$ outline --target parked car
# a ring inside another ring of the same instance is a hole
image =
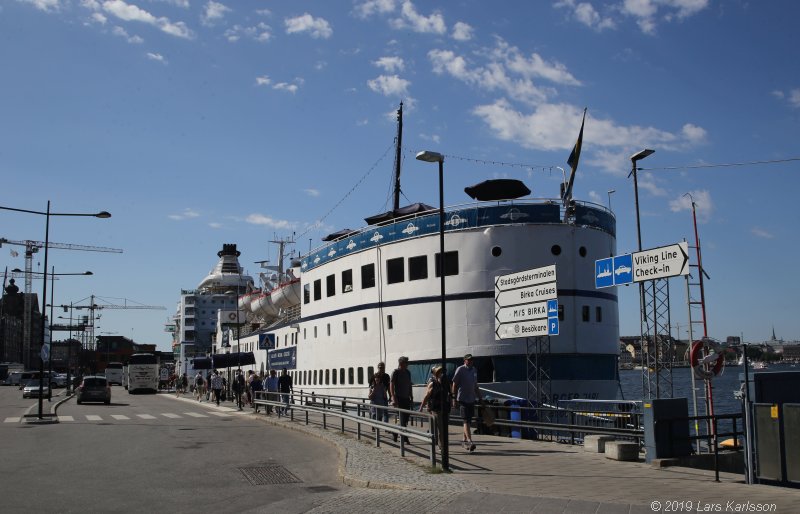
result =
[[[66,373],[60,373],[58,374],[54,374],[51,382],[53,387],[57,387],[59,388],[66,387],[67,377]]]
[[[24,385],[23,390],[23,398],[38,398],[40,393],[40,379],[31,379]],[[44,398],[51,398],[52,391],[47,382],[41,388],[42,393]]]
[[[102,402],[106,404],[110,404],[111,398],[111,388],[105,376],[85,376],[76,390],[76,401],[78,405],[85,402]]]

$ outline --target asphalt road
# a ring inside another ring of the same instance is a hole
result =
[[[279,509],[282,513],[305,512],[347,489],[337,479],[339,453],[330,443],[232,413],[213,413],[205,404],[183,402],[157,395],[129,395],[122,387],[112,388],[112,404],[76,404],[72,398],[57,409],[61,422],[56,424],[33,424],[13,421],[29,411],[35,413],[37,400],[25,399],[15,387],[0,387],[0,454],[2,458],[0,512],[233,512],[256,512]],[[45,400],[45,413],[51,406]]]

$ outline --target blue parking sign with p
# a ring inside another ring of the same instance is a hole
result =
[[[548,318],[548,335],[558,335],[559,333],[559,322],[558,317],[554,317],[556,318]]]

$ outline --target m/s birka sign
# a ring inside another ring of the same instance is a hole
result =
[[[495,297],[496,339],[502,339],[548,335],[558,335],[558,307],[555,264],[548,266],[496,277],[495,284]]]

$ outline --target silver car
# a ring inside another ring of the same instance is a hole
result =
[[[38,398],[40,393],[40,379],[32,379],[27,382],[23,388],[23,398]],[[52,393],[51,389],[48,383],[46,383],[41,387],[42,395],[46,398],[50,398]]]

